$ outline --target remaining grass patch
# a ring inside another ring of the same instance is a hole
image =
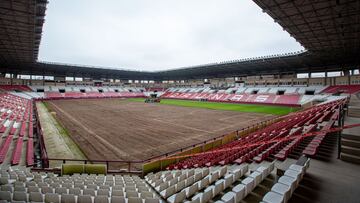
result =
[[[189,100],[167,99],[161,99],[161,103],[159,104],[172,105],[190,107],[200,108],[204,108],[218,110],[226,110],[244,112],[250,112],[270,114],[277,115],[285,115],[291,112],[297,111],[299,109],[295,107],[277,106],[270,105],[248,104],[227,103],[213,102],[204,102]],[[131,98],[127,100],[129,101],[144,102],[144,98]]]

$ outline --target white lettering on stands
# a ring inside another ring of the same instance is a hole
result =
[[[222,94],[213,94],[208,98],[211,100],[217,100],[215,101],[222,99],[220,98],[224,95]]]
[[[256,97],[254,101],[257,102],[265,102],[269,97],[269,95],[260,95]]]
[[[231,98],[229,99],[232,101],[240,101],[243,97],[243,95],[235,95]]]

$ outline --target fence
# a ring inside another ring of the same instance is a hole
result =
[[[35,158],[35,161],[41,162],[41,167],[33,170],[48,170],[51,165],[57,165],[56,162],[60,165],[63,163],[81,163],[106,164],[107,166],[108,173],[119,173],[140,174],[144,175],[150,172],[153,172],[165,169],[168,165],[182,161],[176,158],[172,159],[171,156],[177,156],[193,154],[208,151],[233,141],[257,130],[265,127],[280,120],[287,116],[284,116],[260,122],[248,127],[211,139],[183,148],[179,149],[145,160],[126,161],[122,160],[91,160],[71,159],[67,159],[49,158],[47,154],[42,131],[41,125],[38,117],[36,105],[34,105],[34,108],[36,119],[37,134],[39,138],[39,143],[41,155],[40,159]]]
[[[34,113],[36,120],[36,130],[38,138],[40,149],[41,159],[39,160],[35,159],[35,163],[37,163],[40,161],[43,168],[48,168],[49,166],[49,164],[48,157],[44,140],[43,133],[40,121],[38,115],[37,106],[36,108],[36,103],[34,100],[32,103],[34,109]]]
[[[255,131],[263,128],[282,119],[282,117],[277,117],[279,118],[272,119],[265,121],[260,122],[251,126],[230,133],[225,135],[199,143],[186,148],[184,148],[162,155],[149,159],[144,161],[143,168],[143,174],[148,174],[146,173],[152,172],[159,171],[164,169],[171,164],[177,163],[183,159],[171,158],[173,156],[177,156],[194,154],[203,152],[208,151],[228,143]]]

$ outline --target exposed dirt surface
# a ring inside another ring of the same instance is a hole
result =
[[[229,111],[223,111],[155,104],[147,104],[139,102],[132,102],[122,99],[90,99],[86,100],[61,100],[49,101],[49,107],[55,112],[58,119],[68,131],[69,134],[86,155],[88,159],[97,160],[143,160],[203,141],[246,127],[255,123],[275,117],[276,116],[254,113],[245,113]]]

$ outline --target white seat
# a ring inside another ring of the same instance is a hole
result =
[[[124,197],[120,196],[112,196],[110,201],[112,202],[110,203],[125,203],[126,201]]]
[[[296,180],[295,178],[283,175],[283,176],[280,177],[278,181],[278,183],[281,183],[287,185],[291,188],[291,194],[293,193],[296,187]]]
[[[170,179],[172,180],[168,181],[169,186],[171,186],[175,185],[178,181],[178,179],[174,178],[175,179]]]
[[[124,193],[124,191],[122,190],[113,190],[111,195],[114,196],[125,196]]]
[[[202,173],[196,173],[194,176],[194,181],[197,182],[195,181],[200,181],[203,177]]]
[[[275,183],[271,189],[271,191],[281,194],[283,197],[284,195],[284,202],[287,202],[290,198],[291,189],[290,186],[280,183],[276,183],[276,185]]]
[[[13,200],[18,201],[25,201],[26,203],[27,199],[27,193],[22,191],[15,191],[13,194]]]
[[[213,195],[213,192],[211,188],[206,188],[203,193],[202,199],[201,199],[202,201],[200,202],[204,203],[208,202],[212,199]]]
[[[13,191],[13,189],[12,185],[1,185],[1,191],[8,191],[12,193]]]
[[[263,201],[267,203],[284,203],[284,196],[281,195],[277,193],[273,192],[269,191],[271,192],[266,193],[265,196],[264,196],[262,201]]]
[[[100,196],[98,195],[103,196],[109,196],[109,190],[107,189],[99,189],[98,191],[97,189],[97,195]]]
[[[195,170],[193,169],[189,169],[191,170],[187,171],[187,177],[193,176],[195,174]]]
[[[176,192],[178,192],[184,189],[185,187],[185,180],[183,180],[179,182],[175,185]]]
[[[236,193],[235,201],[238,202],[240,202],[245,196],[246,189],[244,185],[243,184],[239,184],[234,187],[232,189],[233,192]]]
[[[224,190],[224,181],[218,180],[220,181],[215,182],[215,184],[209,187],[212,188],[213,192],[213,197],[214,197],[220,193]]]
[[[128,198],[128,203],[142,203],[142,199],[141,198],[131,197],[132,198]]]
[[[195,180],[194,182],[194,176],[192,176],[188,177],[185,181],[185,187],[187,187],[193,184],[194,184]]]
[[[206,177],[200,181],[199,181],[196,183],[194,184],[198,184],[198,189],[201,190],[206,187],[210,184],[210,180],[209,182],[210,177],[208,176]]]
[[[63,187],[57,187],[59,188],[55,188],[55,193],[60,194],[67,194],[67,188]]]
[[[145,203],[160,203],[160,200],[156,198],[146,198],[145,201]]]
[[[137,191],[127,191],[126,194],[127,199],[128,198],[133,197],[139,197],[139,195]]]
[[[258,185],[259,185],[262,180],[262,174],[260,172],[256,171],[255,171],[251,173],[249,177],[253,178],[255,182],[254,188]]]
[[[30,192],[40,192],[40,188],[39,188],[36,186],[29,186],[26,188],[28,188],[27,192],[29,193]]]
[[[168,188],[161,192],[160,195],[165,198],[167,198],[175,193],[175,186],[172,186]]]
[[[268,172],[268,168],[263,166],[260,166],[260,167],[256,169],[256,171],[262,174],[261,179],[264,180],[265,179],[268,174],[269,176]]]
[[[142,199],[149,198],[153,198],[154,196],[155,195],[151,192],[147,191],[142,191],[141,193],[140,191],[140,196]]]
[[[221,168],[219,172],[219,177],[222,177],[226,174],[227,170],[227,166],[225,166]]]
[[[159,184],[156,188],[155,186],[155,191],[156,189],[159,193],[160,192],[164,190],[169,187],[168,182],[166,182]]]
[[[90,195],[79,195],[78,198],[77,202],[80,203],[85,203],[92,202],[91,197]]]
[[[224,178],[224,189],[228,188],[230,186],[235,182],[234,179],[234,175],[232,174],[227,174]]]
[[[245,178],[244,181],[243,179],[241,183],[245,186],[245,196],[249,194],[254,188],[255,186],[255,182],[253,178],[249,177]]]
[[[60,196],[61,195],[52,193],[49,193],[45,194],[45,203],[59,203],[60,201]]]
[[[241,169],[242,171],[242,175],[245,175],[248,171],[248,164],[244,165]]]
[[[43,197],[41,193],[39,192],[30,192],[29,196],[29,200],[32,202],[43,202]]]
[[[49,193],[53,193],[53,188],[52,187],[44,186],[45,187],[41,187],[41,192],[44,194]]]
[[[219,175],[219,171],[218,171],[214,172],[214,173],[210,175],[210,180],[209,178],[210,184],[218,180],[220,176]]]
[[[94,203],[108,203],[109,201],[108,196],[105,196],[101,195],[99,196],[95,196],[94,199]]]
[[[173,203],[179,203],[186,199],[186,193],[184,190],[171,196],[167,199],[168,202]]]
[[[234,182],[239,179],[241,178],[242,174],[242,170],[241,169],[237,169],[232,172],[234,176],[233,175],[234,181]]]
[[[204,177],[206,177],[208,174],[209,176],[210,170],[209,168],[205,168],[204,170],[203,168],[202,175]]]
[[[200,199],[202,198],[199,197],[195,199],[192,199],[191,201],[187,201],[184,203],[201,203]]]
[[[65,194],[61,195],[61,203],[76,203],[76,199],[74,194]]]
[[[235,193],[231,191],[229,192],[228,192],[222,196],[221,200],[226,203],[235,203],[236,193]]]
[[[188,198],[192,196],[197,192],[198,192],[198,184],[194,184],[184,189],[185,193],[186,193],[186,197]]]
[[[0,200],[6,200],[10,202],[11,202],[11,192],[9,191],[0,191]]]
[[[303,178],[303,176],[305,173],[305,166],[295,165],[297,164],[293,164],[291,165],[290,165],[289,169],[301,172],[301,178]]]
[[[301,172],[299,171],[297,171],[289,169],[285,171],[284,175],[295,178],[296,180],[296,187],[297,187],[301,179]]]
[[[178,179],[179,182],[185,180],[188,176],[185,174],[183,174],[179,176]]]
[[[93,189],[84,189],[83,191],[83,195],[88,195],[95,196],[95,190]]]
[[[211,200],[212,198],[212,190],[208,188],[203,191],[205,192],[199,193],[193,197],[191,202],[196,202],[205,203]]]
[[[81,193],[81,189],[79,188],[70,188],[69,190],[69,194],[80,195]]]

